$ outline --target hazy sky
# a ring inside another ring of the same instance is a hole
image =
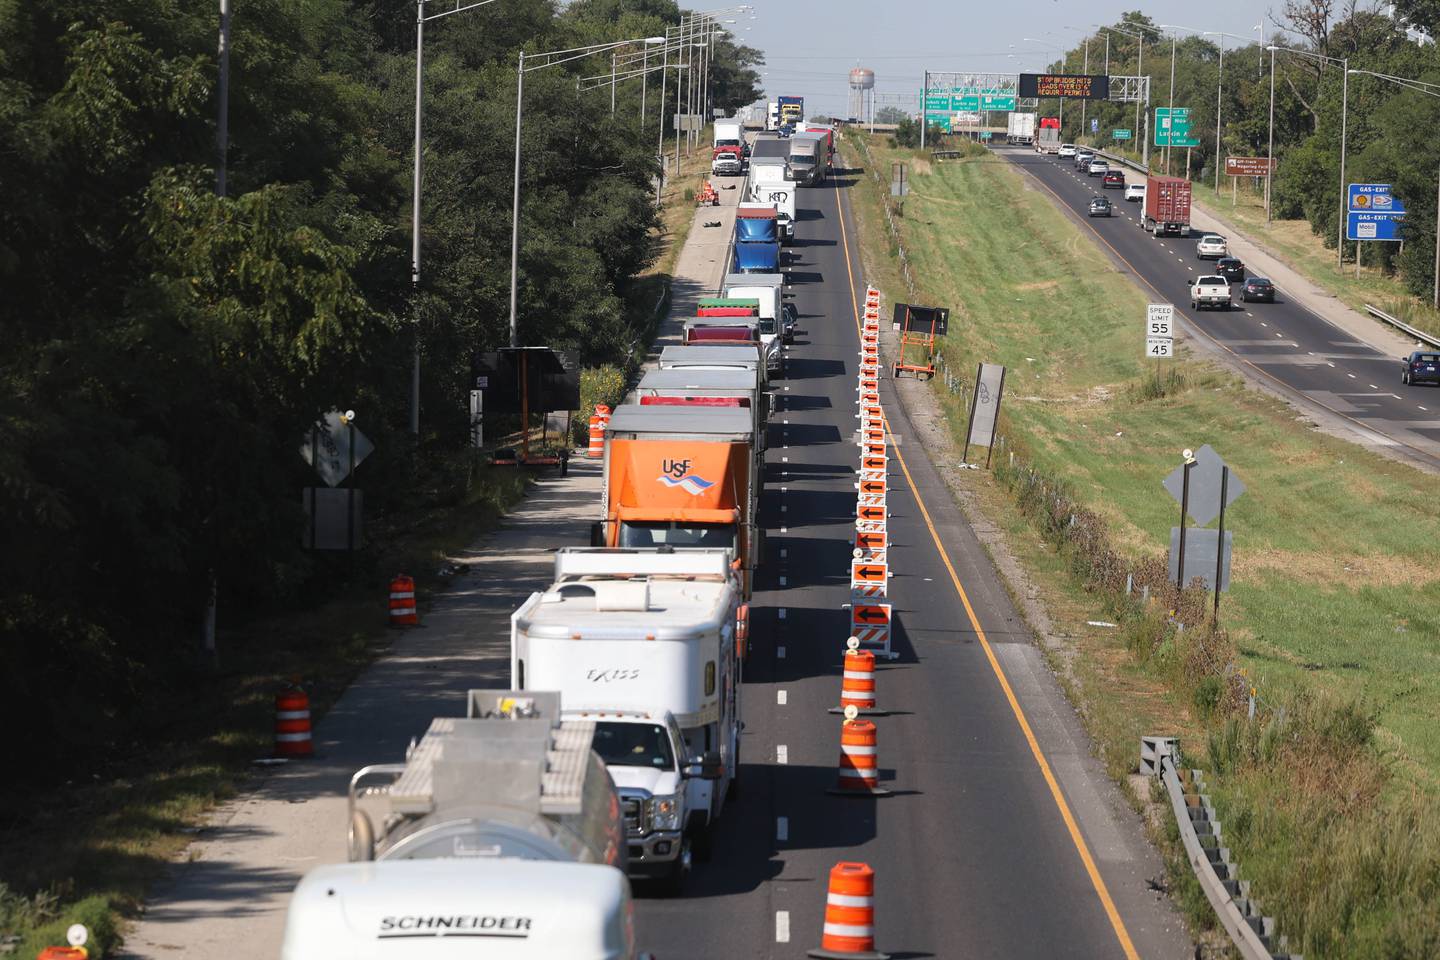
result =
[[[1156,22],[1257,38],[1255,26],[1264,20],[1266,36],[1276,30],[1265,11],[1279,8],[1279,3],[1222,0],[1200,3],[1167,0],[1080,2],[1076,0],[959,0],[885,0],[879,3],[850,0],[744,0],[754,6],[754,20],[740,13],[731,29],[743,43],[763,50],[767,62],[761,79],[769,100],[780,94],[804,95],[808,112],[844,115],[849,99],[847,72],[857,64],[875,70],[878,107],[884,105],[884,93],[917,93],[924,69],[988,72],[1036,71],[1059,56],[1054,47],[1076,46],[1095,23],[1115,23],[1124,11],[1139,9]],[[1091,72],[1102,72],[1104,42],[1091,45]],[[1133,72],[1134,64],[1111,62],[1111,73]],[[1146,44],[1146,73],[1151,73],[1151,47]],[[1053,47],[1024,40],[1030,36]]]

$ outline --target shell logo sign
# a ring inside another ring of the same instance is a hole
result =
[[[689,458],[684,459],[666,459],[662,461],[662,473],[656,480],[668,487],[679,487],[694,496],[698,496],[713,486],[715,481],[707,480],[697,474],[691,472],[693,461]]]

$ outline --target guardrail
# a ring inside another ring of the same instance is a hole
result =
[[[1440,339],[1424,332],[1402,321],[1398,318],[1366,302],[1365,309],[1373,317],[1381,320],[1400,330],[1419,341],[1434,347],[1440,348]]]
[[[1096,156],[1111,161],[1117,162],[1141,173],[1149,174],[1148,168],[1141,164],[1122,156],[1104,151],[1094,148],[1089,148],[1093,150]]]
[[[1191,788],[1187,790],[1178,766],[1178,743],[1174,738],[1142,737],[1140,771],[1162,780],[1167,792],[1189,863],[1207,898],[1237,951],[1244,960],[1304,960],[1300,955],[1271,952],[1274,947],[1285,950],[1285,939],[1277,933],[1274,919],[1260,914],[1260,907],[1249,895],[1250,883],[1238,879],[1238,868],[1231,858],[1229,850],[1221,845],[1221,827],[1209,797],[1201,793],[1205,785],[1201,771],[1189,770],[1183,774]]]

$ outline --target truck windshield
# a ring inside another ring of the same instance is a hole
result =
[[[680,547],[735,548],[735,526],[728,524],[682,524],[665,521],[626,521],[621,525],[619,546],[627,548],[647,548],[665,545]]]
[[[666,727],[660,725],[612,722],[602,722],[596,724],[592,747],[607,766],[633,766],[666,769],[673,768],[674,763],[672,750]]]
[[[763,317],[759,319],[759,330],[762,335],[770,335],[776,333],[776,323],[774,318],[765,318]]]

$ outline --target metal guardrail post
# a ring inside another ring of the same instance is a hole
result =
[[[1366,302],[1365,309],[1373,317],[1381,320],[1400,330],[1419,341],[1440,349],[1440,340],[1400,320],[1396,317]]]
[[[1273,918],[1260,915],[1260,907],[1249,895],[1249,883],[1238,879],[1238,868],[1231,857],[1229,849],[1220,845],[1221,827],[1209,798],[1199,792],[1203,787],[1203,776],[1197,769],[1187,772],[1194,790],[1186,792],[1178,765],[1179,744],[1174,738],[1142,737],[1140,772],[1160,778],[1165,787],[1189,863],[1202,889],[1240,956],[1246,960],[1304,960],[1300,955],[1271,952],[1275,946],[1284,951],[1284,938],[1278,935]]]

